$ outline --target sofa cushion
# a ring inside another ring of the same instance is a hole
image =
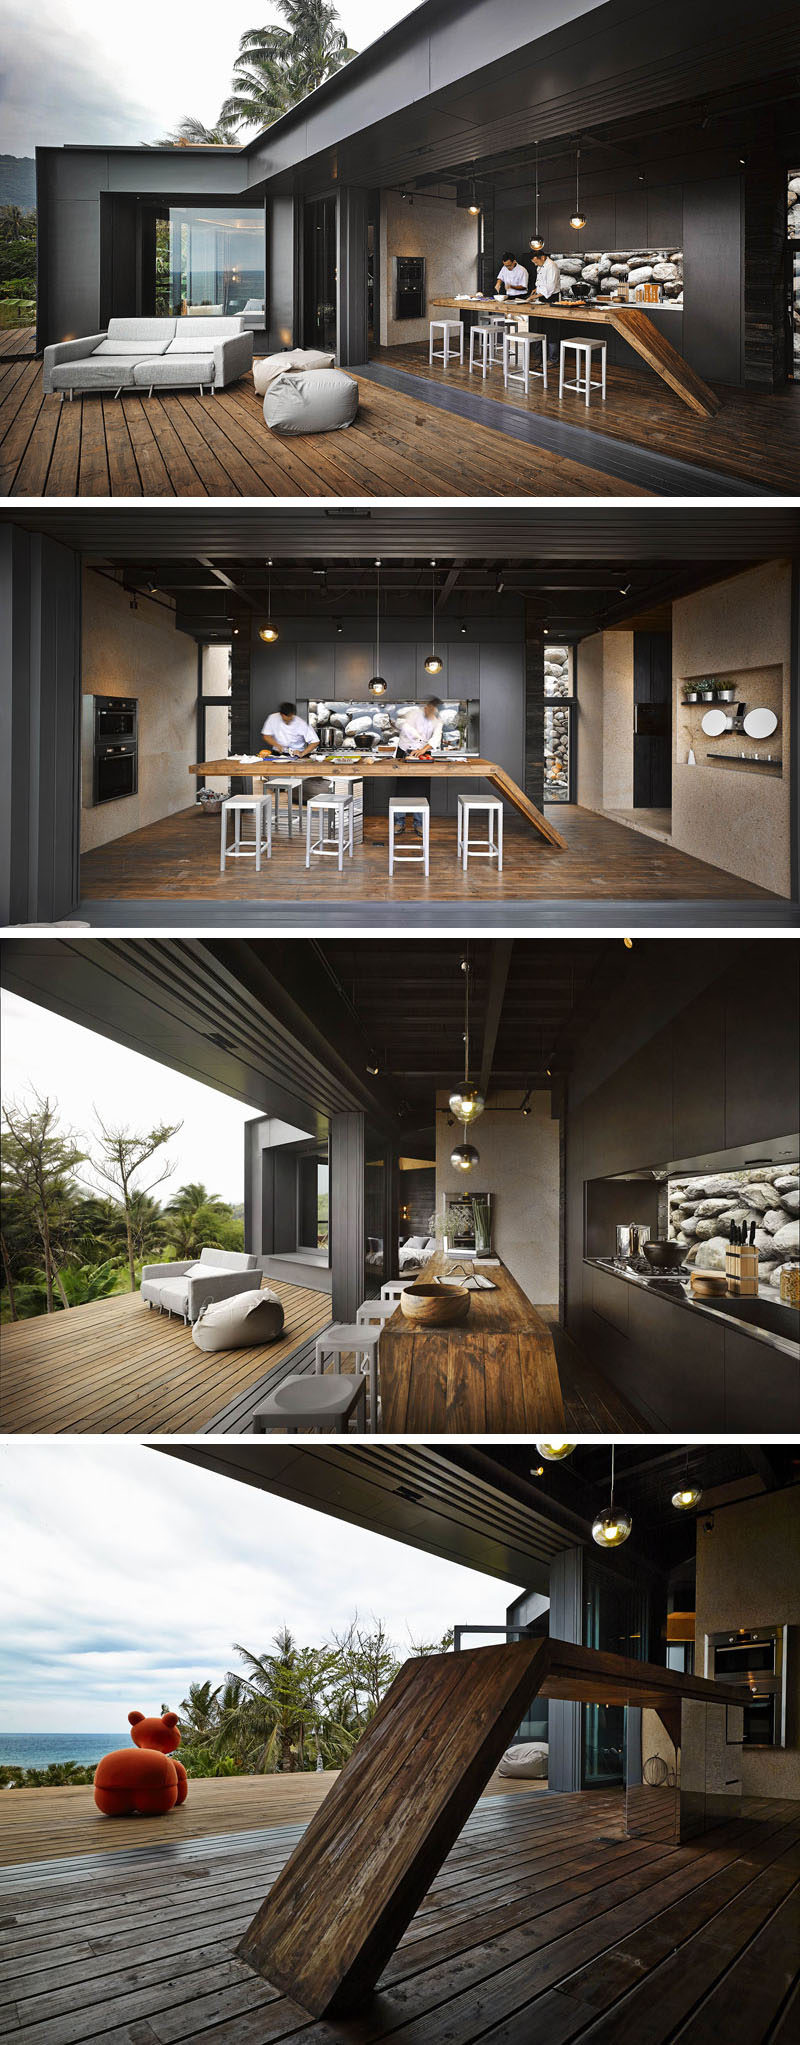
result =
[[[165,344],[175,335],[176,323],[174,317],[147,318],[143,317],[112,317],[108,324],[108,337],[110,341],[125,340],[153,346],[152,353],[161,342]]]
[[[283,372],[297,370],[320,370],[333,367],[335,359],[332,354],[316,350],[291,349],[266,357],[258,358],[253,365],[254,386],[257,394],[264,395],[271,382]]]
[[[173,1278],[161,1278],[149,1282],[152,1289],[152,1296],[168,1311],[183,1314],[188,1311],[188,1279],[184,1274]]]
[[[503,1777],[510,1778],[546,1779],[548,1774],[548,1744],[544,1742],[520,1742],[507,1749],[498,1766],[498,1774]]]
[[[200,355],[208,357],[210,352],[208,336],[182,334],[169,342],[165,351],[168,356],[178,355],[185,358]],[[148,354],[155,352],[148,349]]]
[[[200,1263],[202,1270],[207,1271],[209,1266],[229,1273],[253,1270],[257,1269],[257,1259],[254,1253],[239,1252],[211,1246],[204,1246],[201,1252]]]
[[[218,341],[234,337],[243,331],[241,316],[212,315],[191,317],[181,316],[175,321],[175,339],[189,334],[192,338],[199,336]]]
[[[145,357],[137,362],[133,374],[133,381],[137,387],[156,385],[195,385],[212,383],[215,378],[215,364],[213,356],[183,350],[177,354],[151,358]]]
[[[243,1292],[229,1299],[210,1303],[203,1309],[191,1332],[197,1348],[208,1352],[239,1347],[255,1347],[277,1340],[284,1330],[284,1309],[278,1296],[266,1289]]]
[[[168,341],[158,342],[112,338],[106,337],[92,352],[92,360],[107,355],[115,359],[125,358],[140,359],[143,353],[163,355],[169,345]]]
[[[271,430],[284,434],[310,434],[346,428],[353,422],[358,410],[359,394],[357,381],[337,368],[324,370],[283,373],[272,381],[264,397],[264,419]]]
[[[100,388],[114,390],[121,387],[133,387],[136,357],[118,357],[108,354],[103,356],[93,355],[54,365],[51,374],[51,385],[53,390]]]

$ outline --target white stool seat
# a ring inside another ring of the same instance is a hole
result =
[[[372,1298],[363,1302],[357,1309],[356,1318],[357,1325],[361,1327],[376,1323],[382,1326],[392,1315],[396,1309],[396,1301],[382,1298]]]
[[[574,390],[585,397],[585,404],[589,407],[591,390],[600,389],[603,401],[606,396],[607,343],[605,339],[586,336],[575,336],[561,341],[560,348],[559,399],[565,389]],[[575,380],[569,380],[566,375],[568,349],[575,351]],[[593,355],[599,352],[601,375],[599,379],[592,379]]]
[[[489,322],[492,334],[491,358],[493,362],[502,364],[504,357],[504,341],[507,334],[513,336],[519,332],[519,319],[503,313],[490,315]]]
[[[452,348],[453,357],[457,352],[459,359],[463,364],[464,356],[464,329],[461,319],[441,318],[429,322],[429,363],[433,363],[434,359],[441,359],[446,365],[451,356],[451,339],[455,344],[456,336],[458,345]],[[435,337],[439,332],[442,336],[442,349],[435,349]]]
[[[389,874],[392,878],[395,863],[423,863],[425,878],[429,875],[430,806],[427,798],[398,796],[389,799]],[[395,843],[395,827],[397,816],[406,814],[422,816],[422,835],[420,847],[414,844],[398,849]]]
[[[487,322],[473,324],[470,331],[469,368],[470,375],[475,368],[476,356],[480,354],[482,374],[485,378],[493,357],[494,328]]]
[[[337,1358],[344,1354],[354,1354],[358,1371],[369,1374],[370,1396],[370,1432],[377,1433],[378,1413],[378,1350],[381,1328],[375,1325],[369,1326],[357,1322],[350,1324],[334,1323],[317,1338],[315,1345],[315,1369],[318,1376],[324,1373],[326,1356]]]
[[[272,800],[269,794],[228,796],[222,803],[221,820],[220,871],[225,872],[227,858],[254,858],[256,871],[260,871],[262,851],[266,850],[267,858],[271,857],[272,843]],[[242,818],[249,814],[254,816],[254,836],[243,840],[241,833]],[[228,843],[227,829],[229,816],[233,816],[234,830],[233,844]]]
[[[268,1396],[254,1417],[253,1430],[257,1435],[275,1427],[293,1433],[301,1427],[324,1426],[341,1433],[347,1432],[351,1415],[356,1414],[356,1432],[366,1433],[366,1384],[363,1376],[332,1372],[325,1375],[290,1375]]]
[[[548,387],[546,335],[533,331],[523,334],[515,331],[504,336],[503,345],[503,367],[504,387],[508,388],[509,382],[522,381],[526,397],[528,395],[531,375],[542,378],[545,391]],[[540,349],[541,369],[533,368],[531,364],[531,352]],[[512,368],[512,352],[515,363]],[[520,368],[520,354],[523,359]]]
[[[312,796],[306,804],[306,869],[310,866],[312,856],[337,857],[338,869],[342,873],[346,829],[348,838],[348,855],[353,858],[354,807],[353,796],[337,793]],[[316,839],[312,839],[312,824],[316,820],[318,828]]]
[[[271,779],[265,788],[265,792],[273,795],[275,799],[275,819],[276,827],[280,826],[280,795],[286,796],[287,828],[289,839],[292,835],[293,801],[297,795],[299,827],[302,831],[303,793],[303,777],[289,777],[285,779]]]
[[[397,1302],[405,1289],[408,1282],[407,1280],[388,1281],[381,1286],[381,1296],[382,1300]]]
[[[466,873],[470,857],[484,857],[491,859],[497,858],[499,872],[503,867],[503,804],[499,798],[477,797],[459,795],[457,815],[458,835],[458,855]],[[470,833],[471,812],[487,815],[487,838],[471,838]]]

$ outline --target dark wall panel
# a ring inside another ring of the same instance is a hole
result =
[[[363,1296],[365,1257],[365,1119],[361,1112],[333,1114],[330,1126],[330,1200],[329,1207],[332,1274],[332,1309],[334,1321],[353,1323]]]
[[[737,384],[742,381],[743,222],[742,187],[738,177],[688,184],[684,198],[684,354],[698,372],[719,382]]]
[[[548,1790],[567,1794],[581,1789],[583,1757],[582,1708],[580,1703],[550,1700],[548,1706]],[[578,1644],[582,1643],[583,1609],[583,1549],[560,1550],[551,1560],[549,1585],[550,1595],[549,1631],[552,1637]]]
[[[368,260],[369,196],[368,191],[352,187],[344,187],[339,191],[337,223],[338,255],[337,293],[338,305],[338,359],[342,365],[366,362],[369,352],[368,323]]]
[[[69,915],[77,906],[79,891],[79,755],[81,574],[79,556],[51,540],[6,526],[0,529],[0,589],[3,599],[4,630],[0,655],[0,788],[3,794],[0,846],[0,897],[3,922],[54,921]]]

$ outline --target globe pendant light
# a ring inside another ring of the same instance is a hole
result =
[[[278,631],[272,620],[271,611],[271,581],[272,559],[268,560],[268,595],[267,618],[264,624],[258,628],[258,636],[266,643],[274,643],[279,637]]]
[[[477,198],[474,162],[473,165],[471,179],[470,196],[467,209],[470,214],[474,216],[479,216],[481,212],[481,206]]]
[[[540,233],[539,210],[539,172],[538,139],[535,145],[535,231],[530,240],[530,247],[533,252],[540,252],[544,246],[544,242]]]
[[[465,957],[462,961],[462,968],[465,978],[465,1021],[464,1032],[465,1064],[463,1085],[453,1091],[449,1100],[450,1111],[462,1122],[464,1138],[468,1126],[482,1113],[485,1105],[484,1098],[477,1087],[471,1085],[469,1079],[469,985],[470,967],[469,960]],[[479,1152],[465,1140],[454,1148],[451,1154],[451,1164],[464,1174],[469,1173],[480,1161]]]
[[[380,575],[381,563],[380,559],[376,559],[377,581],[376,612],[376,659],[377,671],[369,682],[368,687],[370,694],[375,697],[382,697],[387,692],[387,684],[380,672]]]
[[[535,1445],[537,1453],[546,1461],[559,1462],[569,1457],[574,1451],[576,1444],[568,1441],[542,1441],[536,1440]]]
[[[437,675],[442,672],[443,663],[442,659],[435,650],[435,577],[432,571],[432,651],[426,658],[424,662],[425,671],[430,675]],[[435,570],[435,561],[431,560],[431,571]]]
[[[702,1491],[700,1487],[691,1483],[689,1476],[689,1453],[687,1449],[685,1475],[683,1483],[672,1495],[671,1502],[675,1509],[683,1511],[691,1510],[699,1504],[702,1496]]]
[[[612,1443],[611,1454],[611,1489],[609,1506],[596,1516],[592,1526],[592,1535],[594,1540],[601,1548],[612,1549],[619,1547],[627,1540],[632,1530],[632,1518],[626,1511],[614,1509],[614,1467],[615,1451]]]
[[[570,225],[575,231],[584,228],[586,224],[586,216],[581,212],[579,191],[580,149],[580,142],[576,147],[576,199],[575,210],[570,220]]]

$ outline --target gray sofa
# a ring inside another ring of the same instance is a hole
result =
[[[44,352],[44,392],[73,396],[74,392],[112,392],[118,397],[126,390],[152,395],[154,390],[192,386],[211,393],[238,380],[252,367],[253,333],[245,328],[243,316],[183,316],[175,318],[111,318],[107,332],[47,346]]]
[[[181,1315],[185,1323],[195,1323],[205,1305],[254,1288],[253,1274],[258,1268],[256,1255],[204,1247],[199,1259],[167,1264],[143,1265],[140,1289],[141,1297],[149,1307]]]

